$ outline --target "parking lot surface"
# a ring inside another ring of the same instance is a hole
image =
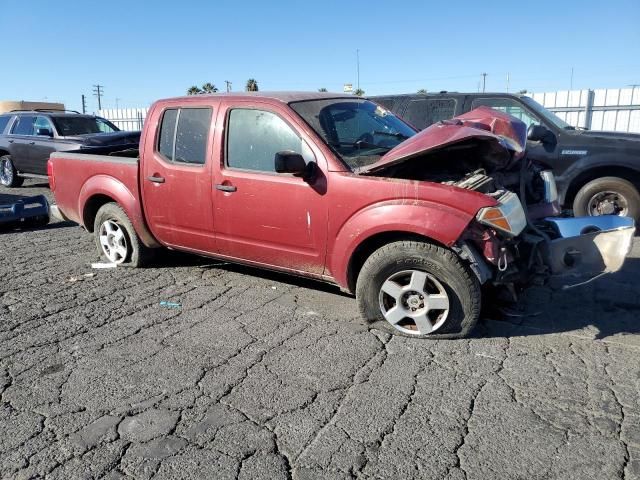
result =
[[[541,288],[528,293],[517,316],[484,320],[471,340],[429,341],[390,336],[371,328],[359,318],[354,300],[331,286],[187,255],[167,253],[151,268],[94,270],[89,265],[98,259],[92,236],[70,223],[55,223],[37,230],[0,233],[0,468],[1,478],[152,478],[331,479],[354,478],[435,479],[640,479],[640,241],[623,271],[570,291],[552,292]],[[28,182],[27,188],[0,191],[0,205],[28,194],[49,193],[44,185]],[[179,306],[161,306],[160,301],[176,302]]]

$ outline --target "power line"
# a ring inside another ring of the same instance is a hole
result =
[[[97,84],[92,86],[95,88],[93,90],[94,94],[97,98],[98,104],[98,109],[101,110],[101,99],[104,94],[104,86]]]

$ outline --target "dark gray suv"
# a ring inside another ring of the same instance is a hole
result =
[[[78,153],[100,153],[104,154],[131,149],[138,149],[140,136],[140,132],[123,132],[106,119],[90,115],[85,115],[70,111],[36,110],[32,111],[14,111],[0,115],[0,184],[7,187],[18,187],[23,183],[24,177],[47,178],[47,163],[50,153],[58,151],[72,151]]]

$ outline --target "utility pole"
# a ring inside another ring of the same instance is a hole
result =
[[[225,80],[226,87],[226,91],[227,93],[231,92],[232,81]]]
[[[356,50],[357,64],[357,89],[359,92],[360,88],[360,73],[359,54],[359,49]]]
[[[93,85],[94,89],[93,91],[95,96],[97,97],[98,105],[98,109],[101,110],[101,101],[102,97],[104,94],[104,86],[97,84],[98,85]]]
[[[509,92],[510,84],[510,75],[511,74],[507,73],[506,82],[506,89],[507,93]]]
[[[84,94],[81,95],[82,101],[82,113],[85,114],[86,114],[86,98]]]
[[[482,81],[482,93],[485,93],[486,83],[486,79],[487,73],[483,73],[481,74],[483,78]]]
[[[115,98],[116,108],[117,109],[119,109],[119,102],[121,99],[117,97]]]
[[[574,67],[571,67],[570,84],[570,90],[573,90],[573,81],[574,71]]]

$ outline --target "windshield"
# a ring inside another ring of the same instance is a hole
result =
[[[362,99],[338,98],[334,99],[293,102],[290,105],[316,132],[352,170],[374,163],[384,154],[408,138],[416,134],[415,130],[390,112],[372,102]]]
[[[564,121],[552,112],[531,98],[529,97],[521,97],[521,100],[531,108],[535,112],[554,125],[558,128],[563,129],[576,129]]]
[[[103,133],[112,133],[120,130],[116,126],[104,119],[98,117],[66,116],[64,117],[52,117],[53,121],[60,136],[66,136]]]

